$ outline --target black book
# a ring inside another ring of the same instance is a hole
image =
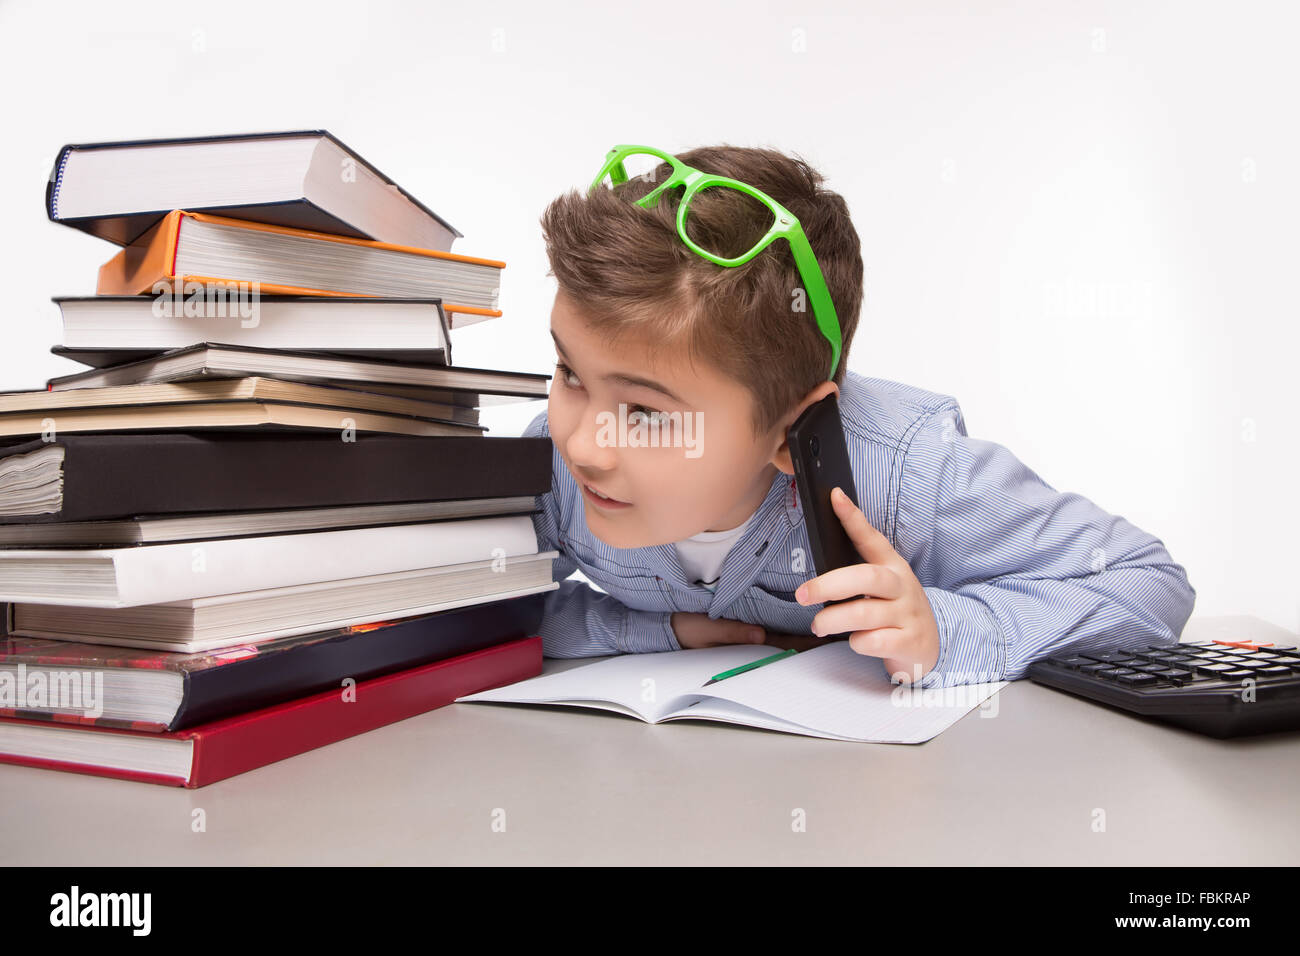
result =
[[[258,295],[256,313],[247,301],[192,302],[182,297],[101,295],[55,297],[53,301],[60,309],[65,344],[52,349],[54,354],[95,367],[119,364],[213,341],[234,347],[254,347],[262,350],[311,351],[358,357],[385,357],[446,367],[453,365],[447,319],[439,299],[327,296]]]
[[[221,435],[121,432],[106,434],[64,434],[49,442],[38,440],[0,447],[0,523],[112,520],[133,517],[540,495],[551,488],[553,447],[549,438],[458,436],[436,437],[398,436],[359,432],[348,442],[339,434],[286,434],[228,433]]]

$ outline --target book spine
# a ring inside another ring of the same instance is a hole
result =
[[[60,152],[55,162],[47,187],[47,213],[50,220],[55,221],[59,220],[58,209],[58,199],[68,158],[72,151],[70,146],[65,146]]]
[[[154,284],[160,281],[172,282],[175,277],[175,260],[181,220],[185,213],[175,209],[134,242],[124,247],[99,269],[96,295],[144,295],[152,292]]]

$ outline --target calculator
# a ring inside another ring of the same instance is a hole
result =
[[[1300,649],[1293,645],[1242,641],[1213,640],[1173,644],[1149,645],[1142,649],[1113,647],[1058,655],[1033,662],[1025,673],[1032,681],[1137,715],[1219,738],[1300,729]]]

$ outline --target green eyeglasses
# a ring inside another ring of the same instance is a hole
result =
[[[588,191],[593,191],[609,178],[614,186],[629,180],[625,160],[652,158],[668,164],[672,168],[669,176],[647,195],[637,201],[637,205],[648,208],[668,189],[684,185],[685,190],[677,209],[677,231],[684,244],[698,255],[720,266],[735,267],[750,261],[777,238],[785,238],[789,244],[819,329],[831,346],[832,352],[829,380],[834,378],[841,352],[842,335],[835,309],[821,269],[798,219],[783,206],[761,191],[735,179],[703,172],[687,165],[668,153],[647,146],[619,145],[611,149]],[[742,256],[724,257],[701,246],[688,235],[686,227],[688,211],[693,198],[707,188],[728,188],[737,190],[764,204],[773,213],[773,222],[764,235]]]

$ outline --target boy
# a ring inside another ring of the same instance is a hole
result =
[[[636,147],[615,147],[586,195],[573,191],[552,201],[541,221],[557,290],[550,327],[559,358],[547,406],[523,433],[554,441],[553,489],[539,498],[535,522],[540,548],[560,550],[540,632],[548,657],[667,651],[749,640],[802,649],[848,631],[854,651],[880,659],[890,676],[923,687],[1019,678],[1031,661],[1070,645],[1081,650],[1111,642],[1175,642],[1192,610],[1196,592],[1158,539],[1074,493],[1058,493],[1000,445],[969,437],[957,399],[844,368],[862,302],[863,267],[859,240],[844,202],[807,163],[772,150],[723,146],[667,155],[651,175],[630,178],[618,158]],[[833,505],[864,561],[816,577],[784,432],[806,407],[831,393],[837,394],[860,508],[836,494]],[[718,265],[760,245],[774,220],[807,236],[775,239],[741,265]],[[698,188],[706,174],[726,176],[752,188]],[[577,568],[606,593],[567,578]],[[679,231],[678,205],[688,194],[687,213]]]

